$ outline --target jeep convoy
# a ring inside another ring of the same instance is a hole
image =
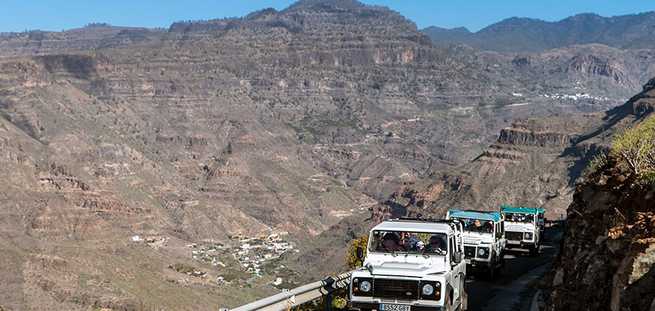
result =
[[[464,251],[465,259],[468,266],[473,270],[480,270],[486,273],[490,279],[494,279],[505,263],[504,258],[506,244],[504,228],[504,222],[503,215],[499,212],[466,211],[454,210],[450,210],[447,215],[447,219],[457,220],[462,223],[463,229]]]
[[[500,212],[449,210],[445,220],[424,219],[420,218],[387,220],[374,227],[370,232],[365,257],[363,248],[357,249],[357,255],[364,266],[352,272],[349,287],[350,309],[364,311],[467,310],[467,297],[464,285],[468,270],[482,270],[493,280],[505,263],[504,256],[508,248],[525,248],[533,255],[538,252],[545,223],[544,210],[539,208],[514,207],[503,205]]]
[[[541,238],[544,226],[543,209],[524,207],[517,207],[502,205],[501,211],[505,216],[505,227],[507,243],[507,248],[516,248],[528,250],[533,256],[539,253],[541,244]]]
[[[372,229],[370,233],[367,254],[362,267],[351,274],[350,297],[351,308],[357,310],[403,311],[426,310],[466,310],[467,298],[465,291],[466,263],[463,259],[464,244],[462,225],[459,221],[410,219],[384,221]],[[358,249],[358,256],[362,256],[362,251]]]

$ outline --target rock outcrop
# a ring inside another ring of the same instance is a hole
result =
[[[636,182],[616,167],[616,162],[610,161],[590,176],[586,182],[578,185],[573,202],[568,210],[567,224],[560,254],[555,263],[549,281],[551,286],[545,310],[619,310],[649,311],[655,308],[655,239],[655,185]]]

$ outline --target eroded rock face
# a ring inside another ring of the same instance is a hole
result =
[[[242,284],[219,288],[215,283],[189,288],[167,280],[170,261],[191,262],[189,251],[166,247],[156,250],[129,242],[134,235],[164,236],[181,245],[208,239],[221,240],[232,234],[260,235],[274,231],[288,231],[312,260],[320,260],[320,251],[328,249],[335,255],[349,240],[342,232],[404,211],[405,206],[377,206],[396,190],[476,158],[514,118],[602,110],[622,100],[633,86],[608,79],[600,81],[571,75],[562,69],[576,51],[556,51],[551,63],[538,56],[516,69],[511,56],[484,53],[465,48],[443,49],[433,47],[411,21],[388,9],[363,5],[355,1],[303,1],[283,11],[265,10],[237,19],[176,23],[167,30],[119,29],[103,26],[65,32],[18,34],[0,37],[0,214],[1,250],[0,281],[0,300],[13,309],[57,307],[67,310],[80,310],[99,305],[127,309],[141,303],[167,309],[201,309],[253,300],[255,293],[273,290],[266,284],[255,284],[252,293]],[[541,157],[541,144],[555,157],[562,129],[529,128],[512,130],[475,163],[482,168],[479,175],[445,174],[442,184],[398,196],[429,206],[443,198],[473,197],[479,202],[490,189],[471,185],[506,170],[518,177],[533,164],[526,157]],[[560,185],[564,179],[552,174],[531,175],[529,196],[558,196],[559,186],[542,191],[542,179]],[[555,90],[573,94],[594,85],[600,99],[550,97]],[[503,200],[513,188],[495,194],[489,204]],[[627,65],[626,74],[638,81],[642,73]],[[323,247],[312,248],[312,239],[323,239]],[[504,165],[522,163],[516,171]],[[338,267],[333,260],[324,269]],[[580,86],[569,83],[582,78]]]
[[[650,310],[655,302],[655,236],[655,187],[651,185],[634,185],[635,181],[616,170],[615,163],[611,162],[591,176],[588,181],[577,187],[573,202],[568,210],[568,217],[566,229],[560,253],[553,268],[553,277],[550,281],[552,286],[546,306],[548,310]]]

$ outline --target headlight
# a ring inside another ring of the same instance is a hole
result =
[[[437,301],[441,299],[441,284],[440,282],[432,281],[425,281],[421,283],[420,287],[421,291],[421,299],[428,300]]]
[[[359,288],[362,292],[366,293],[370,292],[372,287],[370,282],[365,280],[359,284]]]
[[[422,295],[427,296],[432,296],[434,293],[434,289],[433,285],[429,284],[425,284],[422,288]]]
[[[482,257],[484,258],[488,257],[489,249],[487,248],[478,248],[478,252],[477,253],[478,257]]]
[[[524,239],[528,240],[532,240],[533,236],[533,233],[527,232],[525,233],[524,234]]]

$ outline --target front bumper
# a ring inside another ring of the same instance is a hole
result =
[[[380,304],[376,303],[352,302],[350,308],[352,310],[379,310]],[[411,307],[411,311],[440,311],[444,309],[439,306],[434,306],[415,304],[409,304]],[[395,304],[399,304],[403,305],[403,303],[393,303]]]
[[[483,260],[470,259],[472,260],[467,259],[466,261],[467,263],[467,267],[469,267],[473,269],[480,268],[488,268],[492,266],[491,262],[489,260],[481,261]]]

